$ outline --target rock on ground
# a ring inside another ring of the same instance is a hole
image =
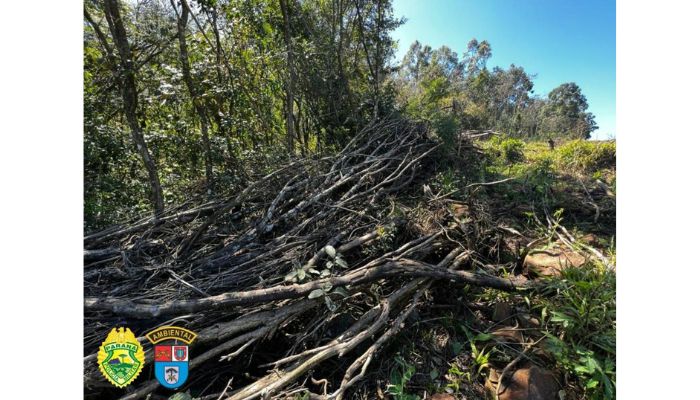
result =
[[[502,383],[501,392],[497,400],[558,400],[559,384],[554,373],[548,370],[532,365],[526,365],[514,372],[510,380]],[[492,369],[489,378],[486,383],[486,387],[493,397],[496,398],[496,390],[498,386],[499,373]]]
[[[559,276],[562,269],[572,267],[577,268],[583,265],[588,260],[583,255],[562,247],[545,250],[533,251],[525,257],[523,264],[529,274],[537,276]]]

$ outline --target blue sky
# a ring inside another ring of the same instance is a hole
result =
[[[493,54],[488,66],[508,67],[512,63],[524,67],[529,74],[538,74],[534,81],[535,93],[545,95],[552,89],[562,83],[574,81],[580,86],[589,103],[589,111],[593,112],[600,128],[592,134],[592,138],[605,139],[615,136],[616,113],[615,108],[615,0],[393,0],[395,17],[406,17],[407,22],[392,34],[398,41],[397,60],[401,59],[413,41],[418,40],[435,48],[445,44],[461,55],[466,49],[467,42],[473,37],[491,42]]]

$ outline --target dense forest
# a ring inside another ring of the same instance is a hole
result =
[[[184,0],[86,1],[84,7],[85,227],[90,231],[152,210],[160,214],[166,206],[196,192],[213,194],[227,188],[244,186],[253,170],[265,170],[290,157],[324,154],[341,148],[362,125],[395,113],[430,123],[446,141],[467,129],[494,129],[519,138],[588,138],[596,126],[585,97],[576,83],[563,83],[544,98],[533,95],[533,75],[518,66],[487,68],[492,51],[489,41],[466,40],[462,55],[444,46],[435,50],[416,41],[398,63],[391,32],[403,22],[388,0],[282,0],[188,1]]]
[[[575,82],[563,82],[544,97],[534,94],[534,72],[512,64],[506,68],[489,65],[494,50],[488,40],[465,38],[463,49],[433,48],[416,40],[403,56],[391,34],[406,21],[384,0],[84,0],[84,48],[84,398],[89,399],[214,400],[271,399],[328,400],[353,399],[446,400],[469,399],[524,400],[615,399],[616,142],[588,140],[597,127],[584,93]],[[197,334],[188,351],[189,378],[175,391],[162,387],[154,373],[154,348],[145,335],[156,328],[175,325]],[[117,386],[105,372],[105,339],[115,327],[128,327],[144,350],[138,366],[124,354],[117,367],[134,373]]]

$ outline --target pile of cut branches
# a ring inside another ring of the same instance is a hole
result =
[[[403,121],[383,120],[365,128],[335,156],[311,159],[298,159],[262,177],[231,197],[174,206],[158,218],[149,218],[90,234],[84,238],[84,306],[85,398],[162,398],[171,393],[161,388],[152,375],[153,351],[143,335],[161,325],[180,325],[199,334],[192,346],[189,380],[181,390],[203,399],[233,399],[278,398],[306,392],[313,398],[342,399],[361,381],[382,350],[402,328],[406,320],[427,306],[431,286],[437,280],[459,282],[458,291],[466,284],[508,291],[532,288],[530,281],[499,275],[494,249],[498,248],[504,232],[479,202],[458,202],[433,194],[428,184],[439,165],[438,144],[422,128]],[[147,368],[126,390],[113,388],[97,371],[96,352],[109,331],[115,326],[128,326],[145,346]]]

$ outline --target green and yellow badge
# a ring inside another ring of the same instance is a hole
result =
[[[121,328],[113,328],[99,349],[97,356],[98,365],[101,372],[109,382],[120,388],[125,387],[135,380],[143,368],[145,361],[145,357],[143,349],[133,333],[129,328],[119,327]]]

